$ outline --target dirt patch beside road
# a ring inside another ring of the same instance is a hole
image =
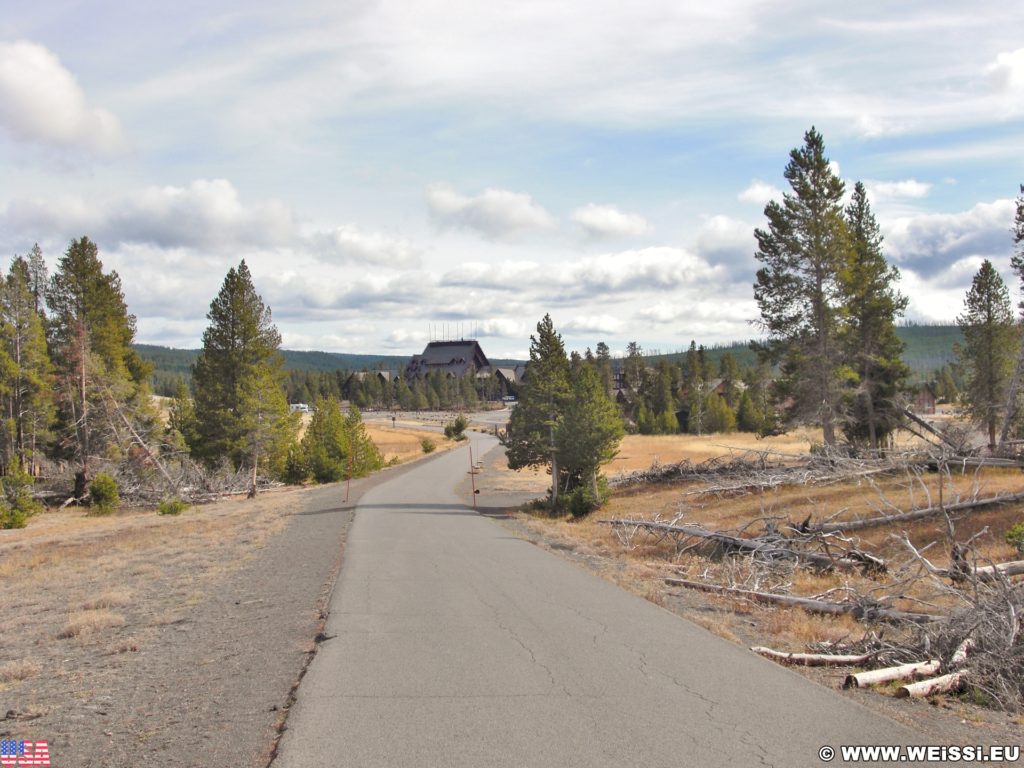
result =
[[[134,511],[93,519],[78,510],[44,513],[22,530],[0,532],[0,600],[7,610],[0,627],[0,738],[48,740],[53,764],[68,768],[158,768],[199,765],[266,766],[293,689],[315,646],[340,562],[354,503],[365,489],[406,470],[402,465],[352,483],[351,504],[344,504],[344,484],[274,491],[252,500],[231,500],[194,508],[177,517],[160,517],[153,512]]]

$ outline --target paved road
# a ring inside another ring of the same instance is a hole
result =
[[[364,495],[349,534],[343,569],[333,596],[327,633],[336,636],[324,643],[300,686],[275,768],[308,766],[539,767],[823,766],[816,755],[821,744],[908,743],[914,736],[896,725],[787,670],[758,657],[511,535],[499,524],[468,510],[451,489],[469,469],[464,447],[441,456]],[[495,445],[493,438],[472,436],[476,455]]]

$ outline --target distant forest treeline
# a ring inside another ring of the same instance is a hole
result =
[[[960,328],[954,325],[908,325],[897,327],[896,332],[905,345],[903,359],[912,371],[911,380],[918,382],[930,380],[938,369],[954,361],[953,345],[964,341]],[[330,373],[340,371],[383,370],[401,370],[409,360],[409,356],[337,353],[312,351],[282,350],[286,370],[293,373]],[[153,365],[152,381],[154,393],[172,397],[181,379],[188,381],[199,350],[189,349],[177,349],[147,344],[135,344],[134,348],[140,357]],[[716,367],[725,353],[731,353],[741,367],[757,365],[757,356],[749,347],[749,342],[736,342],[728,345],[716,345],[706,348],[707,357]],[[679,365],[685,356],[685,350],[675,353],[651,355],[646,359],[653,366],[663,359]],[[494,365],[511,366],[524,362],[511,359],[491,359]],[[291,375],[293,381],[298,380],[299,376]]]
[[[289,372],[289,379],[295,382],[299,377],[290,374],[352,372],[367,370],[403,370],[411,356],[337,353],[313,351],[281,350],[285,370]],[[152,382],[154,394],[170,397],[174,395],[180,380],[190,381],[192,367],[199,353],[199,349],[180,349],[148,344],[133,344],[134,348],[141,358],[153,365]],[[490,363],[500,366],[515,366],[523,361],[494,358]],[[290,400],[293,392],[289,385]]]
[[[896,327],[896,333],[905,346],[902,359],[911,370],[910,381],[916,384],[930,380],[936,371],[955,361],[954,346],[963,342],[962,330],[956,325],[908,325]],[[716,345],[705,348],[707,359],[716,365],[726,353],[730,353],[742,368],[757,365],[757,355],[750,347],[750,342],[736,342],[728,345]],[[652,364],[665,360],[675,364],[681,363],[686,355],[685,350],[673,353],[653,355],[648,358]]]

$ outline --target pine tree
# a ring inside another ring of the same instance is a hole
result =
[[[768,335],[768,342],[761,352],[771,359],[782,361],[781,368],[795,405],[790,417],[813,419],[821,424],[826,445],[835,444],[843,377],[841,347],[838,339],[840,302],[842,298],[841,272],[848,260],[849,246],[842,206],[844,184],[830,168],[821,134],[812,127],[805,135],[803,148],[793,149],[784,174],[792,190],[784,194],[782,204],[772,201],[764,209],[769,228],[754,230],[759,247],[755,257],[765,265],[758,271],[754,294],[761,313],[761,325]]]
[[[625,358],[623,362],[623,378],[625,387],[631,399],[643,390],[646,376],[646,368],[642,348],[638,342],[628,342]]]
[[[1022,292],[1022,300],[1017,304],[1020,311],[1021,325],[1024,326],[1024,185],[1020,185],[1020,194],[1016,201],[1016,210],[1014,226],[1012,232],[1014,244],[1014,253],[1011,259],[1011,265],[1018,276]],[[1019,350],[1016,366],[1007,390],[1002,427],[1000,431],[999,448],[1004,445],[1008,437],[1011,425],[1019,413],[1019,392],[1021,381],[1024,376],[1024,343]]]
[[[370,437],[362,420],[361,413],[358,408],[350,407],[344,423],[351,456],[350,464],[351,470],[351,477],[361,477],[379,469],[384,466],[384,459],[379,449]],[[346,477],[350,475],[346,468]]]
[[[955,402],[959,396],[959,389],[956,383],[949,365],[944,365],[937,373],[935,379],[936,395],[938,399],[947,402]]]
[[[614,384],[614,379],[612,367],[610,348],[605,342],[602,341],[597,343],[596,347],[595,362],[595,367],[607,396],[613,398]]]
[[[720,359],[718,374],[723,381],[725,389],[724,397],[730,408],[734,409],[738,406],[739,389],[737,385],[741,382],[741,372],[738,364],[731,352],[725,352]]]
[[[566,489],[587,488],[591,499],[587,507],[594,508],[601,503],[597,478],[600,466],[614,458],[625,429],[614,402],[605,394],[599,375],[589,365],[580,365],[572,371],[571,395],[564,404],[555,437],[559,465],[566,478]]]
[[[280,372],[267,363],[263,362],[258,364],[241,380],[238,405],[240,418],[239,422],[245,454],[245,464],[251,468],[250,497],[256,496],[258,488],[258,476],[260,469],[278,475],[282,473],[287,450],[293,444],[298,426],[298,414],[290,414],[282,383]]]
[[[764,422],[764,416],[751,396],[749,390],[745,390],[740,397],[739,405],[736,416],[737,427],[740,431],[747,432],[757,433],[762,429]]]
[[[196,421],[194,405],[185,380],[180,378],[169,408],[168,421],[168,430],[171,442],[184,448],[197,442]]]
[[[24,258],[16,257],[0,291],[0,398],[6,434],[0,458],[5,469],[15,461],[19,467],[30,475],[34,474],[36,460],[46,441],[54,417],[52,365],[48,353],[41,315],[36,308],[36,299],[32,291],[30,265]]]
[[[113,400],[119,411],[125,404],[145,414],[150,408],[148,392],[144,384],[151,370],[131,347],[135,332],[135,318],[127,310],[117,272],[104,273],[97,246],[85,236],[72,242],[59,262],[46,294],[50,313],[48,326],[49,342],[57,374],[63,453],[79,462],[80,470],[76,473],[75,496],[84,497],[91,475],[91,464],[94,457],[107,454],[115,439],[110,420],[101,417]]]
[[[263,385],[272,380],[283,393],[282,358],[279,351],[280,335],[272,322],[271,313],[255,290],[248,267],[243,260],[237,269],[230,269],[217,296],[212,301],[207,317],[210,323],[203,335],[203,347],[193,367],[193,385],[196,421],[194,440],[190,445],[193,455],[211,465],[227,457],[235,467],[250,466],[251,448],[248,433],[253,421],[245,408],[253,402],[243,398],[260,389],[253,380],[258,377]]]
[[[42,315],[46,299],[46,294],[48,283],[48,273],[44,257],[39,245],[35,243],[30,251],[27,259],[28,279],[28,286],[32,295],[36,313]]]
[[[1005,388],[1011,374],[1014,355],[1020,337],[1014,324],[1008,291],[1004,282],[989,260],[985,260],[974,278],[965,300],[965,311],[957,319],[965,340],[964,346],[957,346],[958,357],[967,374],[965,401],[974,419],[985,427],[989,436],[990,449],[996,448],[996,428],[1004,402]]]
[[[531,335],[530,357],[516,407],[511,413],[504,441],[509,468],[514,470],[532,466],[540,466],[551,463],[552,485],[552,504],[557,503],[559,488],[559,473],[554,442],[555,429],[566,400],[570,397],[569,364],[561,336],[556,331],[550,316],[546,314],[537,325],[537,335]]]
[[[736,416],[723,397],[716,392],[711,392],[706,399],[706,428],[708,432],[717,433],[731,432],[736,430]]]
[[[842,275],[845,323],[843,337],[848,359],[859,377],[850,415],[843,429],[850,440],[867,437],[871,449],[876,450],[880,441],[901,421],[901,411],[896,399],[910,371],[901,358],[904,346],[896,334],[895,321],[904,312],[908,300],[894,288],[899,279],[899,269],[887,263],[882,251],[882,236],[869,204],[863,183],[857,181],[846,215],[850,244],[849,257]]]
[[[301,448],[305,466],[319,484],[338,481],[344,477],[350,446],[343,416],[339,402],[331,397],[317,400],[312,418],[301,441]]]

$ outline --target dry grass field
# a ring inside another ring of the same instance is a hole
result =
[[[753,451],[770,451],[793,455],[807,454],[815,435],[812,430],[800,430],[782,436],[762,438],[750,433],[709,434],[700,436],[692,435],[628,435],[623,438],[617,457],[602,469],[606,476],[613,477],[619,473],[647,469],[656,463],[665,465],[687,460],[697,463],[716,457]]]
[[[66,685],[70,699],[76,695],[76,672],[99,657],[116,670],[118,658],[159,642],[161,633],[180,618],[184,609],[215,587],[223,576],[238,567],[286,524],[287,497],[295,491],[282,490],[250,500],[227,500],[186,511],[180,516],[158,516],[151,510],[130,510],[103,517],[88,517],[80,508],[52,511],[33,517],[26,529],[0,531],[0,602],[8,608],[8,618],[0,626],[0,700],[8,699],[4,692],[22,681],[35,689],[33,678],[42,675],[37,696],[23,692],[18,701],[29,701],[29,709],[53,707],[49,688]]]
[[[365,426],[370,437],[381,451],[386,461],[397,459],[397,463],[402,463],[423,456],[422,442],[425,438],[431,440],[436,446],[435,451],[449,450],[461,444],[447,439],[443,435],[407,427],[394,427],[378,422],[366,422]]]

